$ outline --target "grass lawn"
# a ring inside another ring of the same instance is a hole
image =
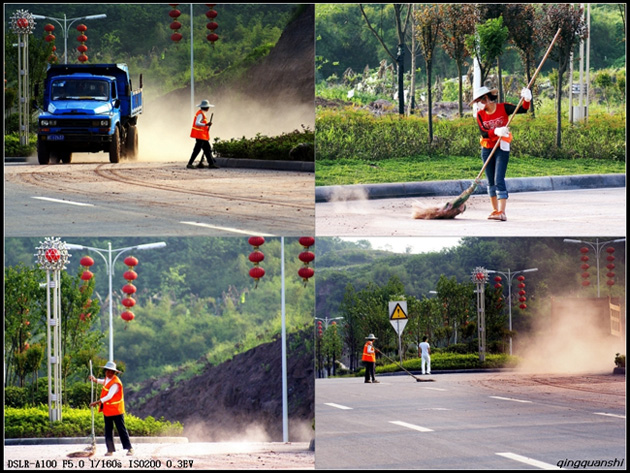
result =
[[[477,176],[483,164],[480,155],[472,157],[436,157],[420,156],[409,158],[395,158],[370,162],[349,159],[333,160],[316,159],[316,186],[387,183],[473,179]],[[625,162],[593,159],[582,159],[570,160],[511,157],[507,173],[507,178],[568,175],[625,173]]]

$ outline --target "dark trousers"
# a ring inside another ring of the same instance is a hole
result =
[[[375,379],[375,363],[370,361],[363,361],[363,362],[365,366],[365,381],[370,381],[370,377],[373,382]]]
[[[205,156],[208,163],[209,164],[213,163],[211,147],[209,141],[205,140],[197,139],[190,159],[188,163],[190,165],[192,165],[195,159],[201,150],[203,150]],[[203,161],[203,155],[200,162],[201,164]]]
[[[115,452],[113,433],[113,428],[115,424],[124,450],[128,450],[132,448],[130,441],[128,432],[125,425],[124,418],[124,414],[113,416],[104,416],[105,430],[105,440],[108,452]]]

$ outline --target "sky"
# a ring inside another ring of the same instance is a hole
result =
[[[406,253],[406,248],[411,247],[411,254],[417,254],[431,252],[438,252],[444,249],[456,246],[460,244],[460,238],[454,237],[362,237],[341,237],[340,240],[356,242],[360,240],[366,240],[370,242],[373,249],[377,249],[389,251],[397,253]]]

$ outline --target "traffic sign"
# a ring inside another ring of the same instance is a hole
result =
[[[407,301],[389,301],[389,316],[390,320],[408,320],[407,311]]]

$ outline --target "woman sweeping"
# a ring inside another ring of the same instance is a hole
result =
[[[507,126],[510,117],[514,112],[517,106],[507,103],[497,103],[497,96],[498,90],[481,87],[475,91],[474,97],[471,103],[475,117],[481,133],[481,154],[483,162],[486,162],[498,140],[502,141],[485,169],[486,176],[488,181],[488,192],[493,210],[487,219],[502,221],[507,221],[505,212],[508,195],[505,179],[509,158],[511,134]],[[521,91],[522,105],[515,113],[526,113],[529,108],[532,97],[531,91],[524,87]]]

